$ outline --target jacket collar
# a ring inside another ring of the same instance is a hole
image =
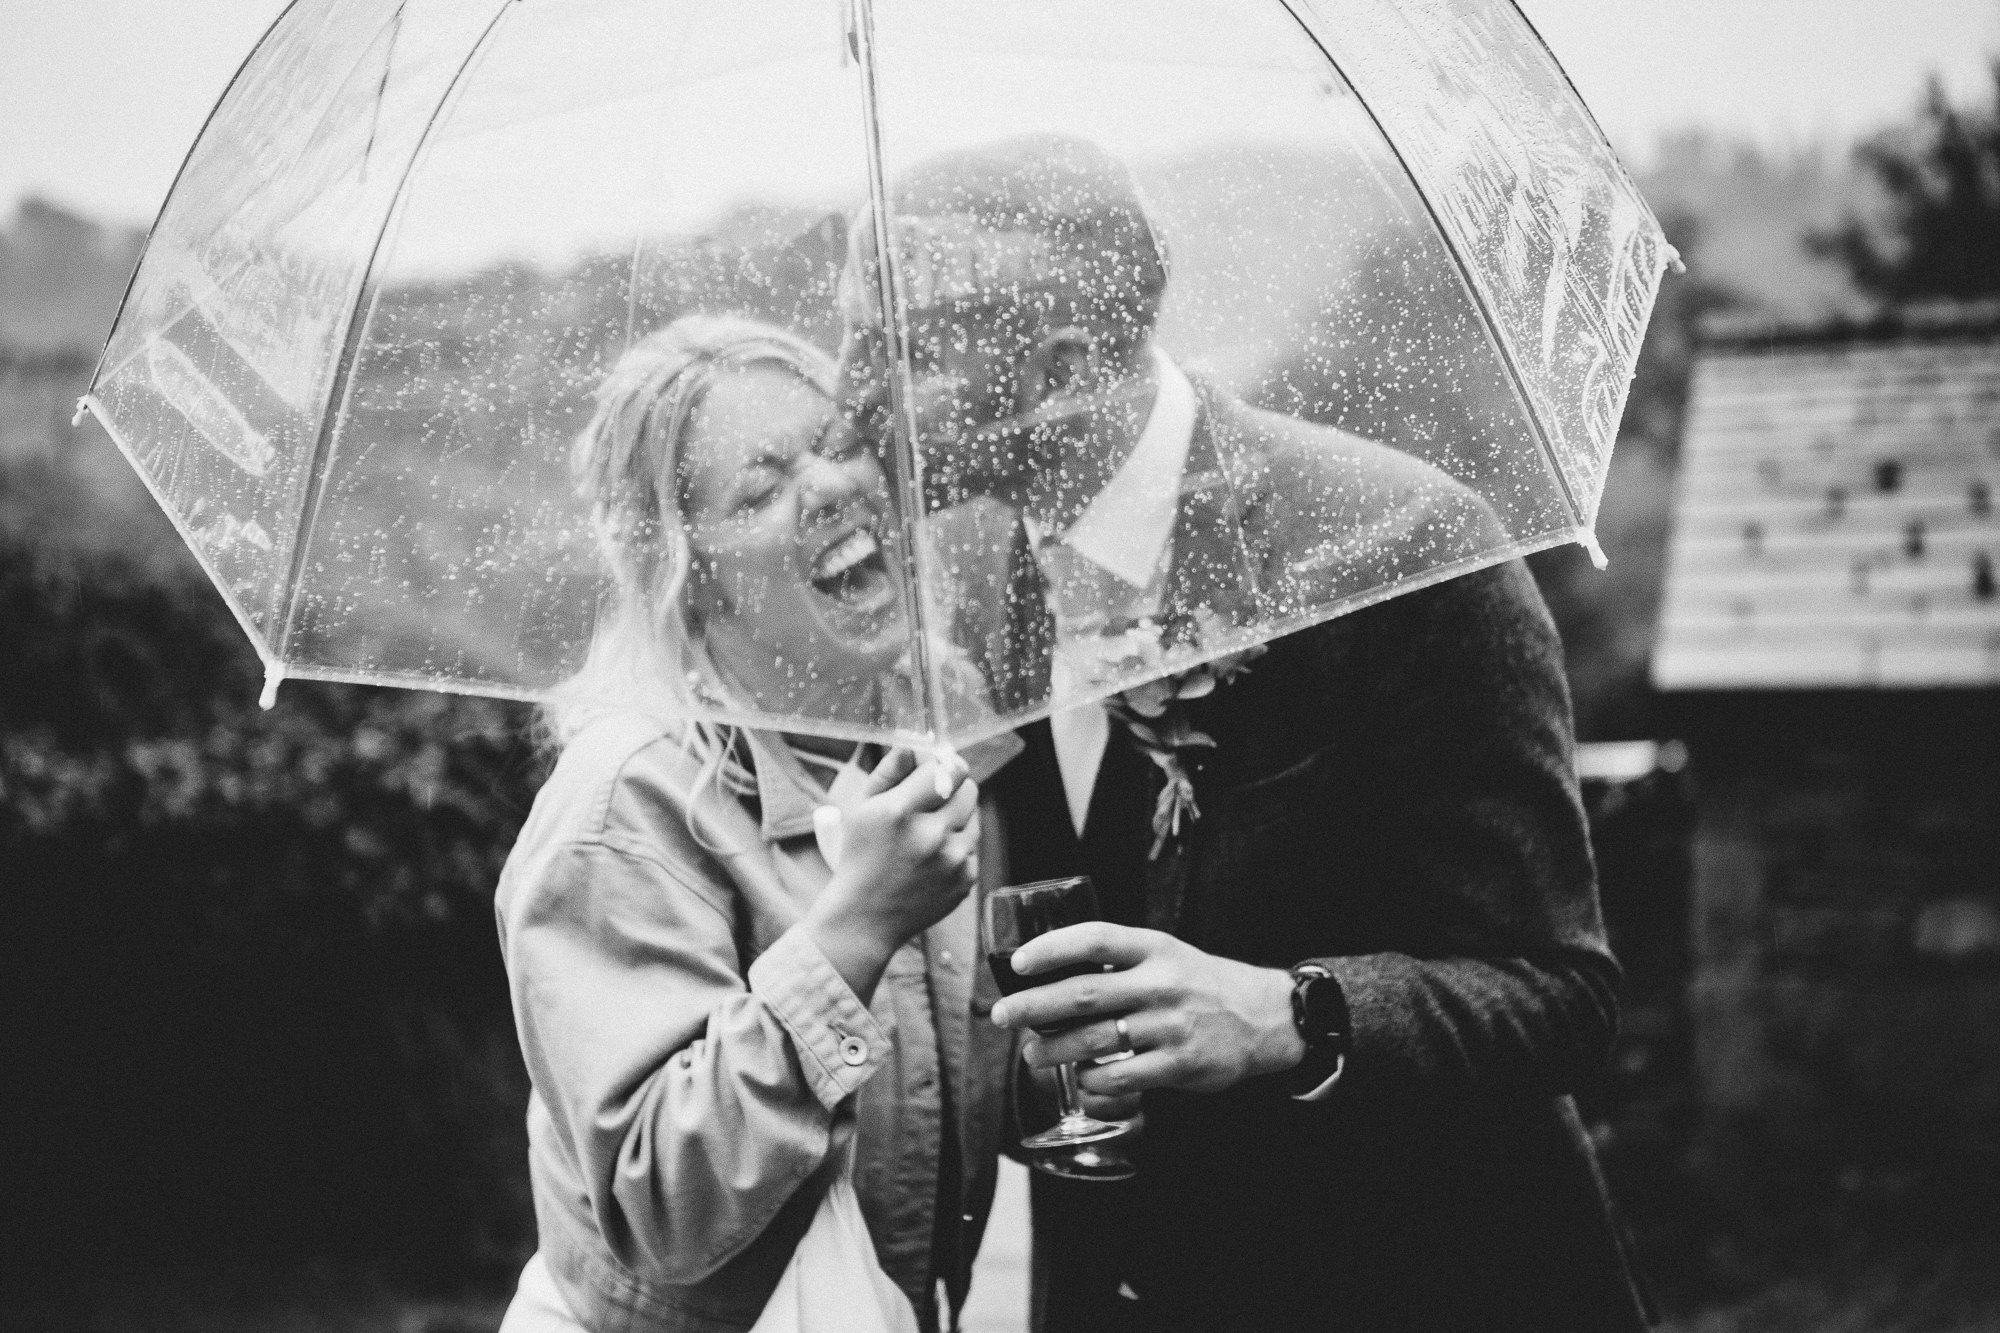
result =
[[[778,733],[752,728],[742,730],[756,780],[758,801],[761,812],[761,836],[769,843],[811,834],[813,830],[812,811],[826,801],[826,784],[815,778]]]

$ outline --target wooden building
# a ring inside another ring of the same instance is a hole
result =
[[[1719,1186],[1801,1199],[1842,1199],[1934,1214],[1991,1205],[2000,1188],[2000,493],[2000,304],[1912,310],[1867,326],[1800,328],[1722,323],[1709,328],[1694,375],[1653,674],[1690,749],[1696,804],[1691,846],[1689,1022],[1702,1123],[1697,1152]]]

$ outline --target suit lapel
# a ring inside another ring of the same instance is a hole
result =
[[[1212,637],[1250,628],[1263,618],[1264,592],[1258,574],[1260,563],[1249,539],[1255,517],[1264,510],[1264,469],[1228,418],[1229,399],[1196,379],[1199,408],[1182,485],[1165,600],[1167,636],[1169,647],[1204,650]],[[1159,856],[1144,861],[1145,925],[1177,935],[1185,923],[1189,870],[1188,837],[1172,840]],[[1145,785],[1156,794],[1163,779],[1151,764]]]
[[[1240,442],[1219,415],[1216,396],[1197,381],[1199,408],[1182,483],[1163,609],[1169,647],[1197,649],[1212,632],[1244,628],[1256,622],[1260,603],[1259,583],[1245,536],[1246,489],[1252,478]]]

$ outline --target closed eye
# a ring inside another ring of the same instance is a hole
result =
[[[780,471],[766,464],[754,464],[745,470],[738,482],[734,510],[739,513],[750,513],[762,508],[778,495],[784,478]]]

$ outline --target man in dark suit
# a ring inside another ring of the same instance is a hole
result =
[[[1192,1330],[1620,1331],[1644,1326],[1597,1169],[1568,1092],[1601,1061],[1614,1032],[1617,968],[1606,948],[1576,781],[1559,643],[1525,570],[1499,560],[1506,536],[1480,498],[1416,459],[1344,433],[1255,410],[1182,373],[1150,341],[1168,265],[1125,169],[1090,145],[1048,138],[1014,141],[924,164],[896,185],[894,236],[910,318],[908,412],[931,455],[932,504],[1000,501],[1018,511],[1008,605],[987,672],[1005,706],[1027,713],[1093,693],[1148,664],[1209,658],[1352,592],[1404,594],[1279,638],[1240,680],[1194,684],[1167,716],[1214,741],[1170,756],[1094,703],[1024,727],[1025,753],[989,782],[1006,817],[1009,879],[1091,874],[1107,921],[1045,935],[1014,956],[1024,973],[1094,962],[1112,970],[1019,993],[995,1009],[996,1022],[1058,1034],[1027,1039],[1032,1066],[1124,1055],[1081,1076],[1109,1108],[1144,1098],[1135,1179],[1119,1184],[1035,1179],[1036,1321],[1046,1333]],[[868,263],[848,270],[852,331],[845,363],[856,419],[881,410],[889,338],[867,324]],[[1159,837],[1163,782],[1182,771],[1200,815]]]

